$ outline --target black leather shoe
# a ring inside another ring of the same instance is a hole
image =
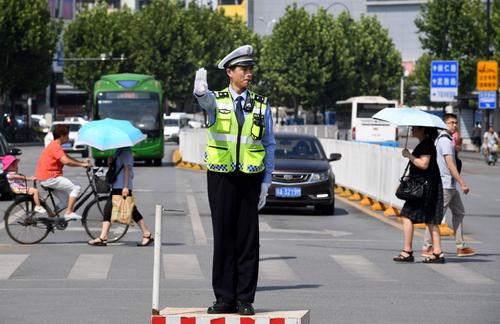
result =
[[[222,302],[214,302],[213,306],[208,307],[207,312],[209,314],[214,314],[233,313],[237,313],[237,308],[234,304]]]
[[[247,315],[247,316],[251,315],[255,315],[255,311],[252,305],[252,303],[248,302],[244,302],[238,301],[238,314],[241,315]]]

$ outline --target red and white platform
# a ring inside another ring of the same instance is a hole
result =
[[[151,324],[310,324],[309,314],[309,310],[283,311],[262,311],[256,310],[256,314],[252,316],[241,316],[237,314],[207,314],[206,308],[174,308],[168,307],[160,311],[160,315],[153,315],[151,318]]]

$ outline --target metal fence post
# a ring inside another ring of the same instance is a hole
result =
[[[155,212],[155,216],[154,255],[153,285],[152,308],[152,315],[159,315],[159,290],[160,280],[161,258],[161,248],[162,218],[162,211],[163,209],[161,205],[156,205]]]

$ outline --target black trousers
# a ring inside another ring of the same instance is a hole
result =
[[[113,188],[109,197],[104,207],[103,213],[104,213],[103,217],[103,221],[107,221],[108,223],[111,219],[112,207],[112,196],[115,195],[121,195],[122,191],[122,189],[117,189]],[[142,214],[138,211],[137,206],[135,205],[133,210],[132,215],[133,220],[137,223],[138,222],[143,218]],[[133,191],[129,190],[129,196],[132,196],[132,192]]]
[[[217,301],[231,303],[241,301],[253,303],[257,286],[259,257],[259,235],[258,204],[263,173],[253,174],[247,174],[237,171],[230,173],[222,173],[207,171],[208,195],[212,219],[214,242],[214,248],[212,278],[212,285]]]

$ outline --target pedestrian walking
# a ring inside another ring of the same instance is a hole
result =
[[[253,305],[257,284],[259,260],[259,237],[258,212],[265,204],[274,165],[275,140],[272,130],[272,118],[268,98],[257,94],[248,89],[253,76],[253,49],[249,44],[234,50],[219,62],[218,68],[224,70],[229,80],[229,86],[221,91],[208,91],[206,71],[203,67],[197,71],[194,86],[194,94],[199,104],[207,113],[209,118],[208,139],[205,155],[207,170],[207,187],[213,227],[214,245],[212,276],[212,285],[216,299],[213,305],[208,308],[207,312],[212,314],[225,313],[238,313],[242,315],[251,315],[255,313]]]
[[[481,143],[482,142],[481,139],[482,134],[481,123],[477,122],[475,125],[474,129],[472,131],[472,140],[475,147],[476,152],[478,152],[480,151]]]
[[[412,126],[412,135],[418,139],[419,143],[411,153],[405,148],[402,152],[403,157],[408,158],[410,163],[409,174],[412,177],[417,177],[427,181],[427,188],[425,193],[423,199],[416,201],[406,201],[401,211],[401,218],[403,227],[404,241],[403,249],[398,255],[392,259],[396,262],[414,262],[413,247],[414,223],[425,223],[431,234],[434,249],[432,254],[424,258],[423,263],[444,263],[445,259],[441,247],[441,239],[439,230],[439,226],[443,217],[443,194],[441,180],[436,159],[436,149],[434,145],[434,141],[437,137],[437,132],[436,128],[430,127]]]
[[[112,189],[103,211],[103,222],[100,236],[93,240],[88,241],[88,245],[99,246],[106,246],[111,225],[112,203],[112,195],[120,195],[124,197],[132,196],[134,172],[133,171],[133,163],[134,163],[131,146],[117,149],[113,158],[115,163],[117,172],[116,181],[111,184]],[[142,247],[150,245],[154,240],[151,232],[145,223],[142,215],[134,204],[132,215],[133,220],[138,224],[142,234],[142,240],[136,245]]]
[[[448,208],[452,211],[452,225],[455,237],[456,245],[456,253],[458,257],[471,256],[475,254],[475,250],[465,245],[463,234],[463,221],[465,213],[464,207],[457,186],[457,182],[464,194],[468,193],[470,189],[460,174],[455,163],[455,147],[453,144],[451,135],[456,131],[458,121],[456,115],[447,113],[444,117],[444,122],[448,125],[448,130],[442,130],[435,142],[437,155],[437,160],[443,188],[443,202],[444,214]],[[428,229],[426,229],[424,237],[424,244],[422,250],[422,256],[427,257],[431,256],[433,252],[433,243]]]

